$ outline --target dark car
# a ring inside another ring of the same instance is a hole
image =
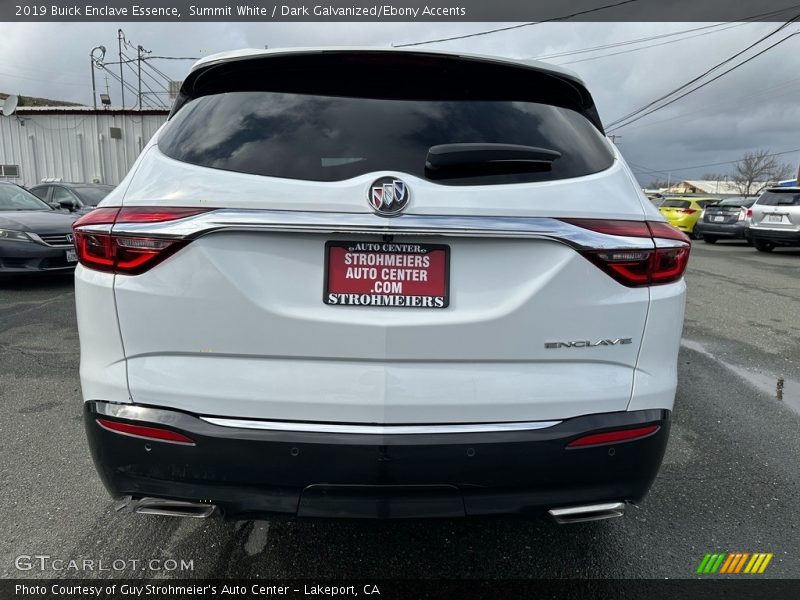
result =
[[[747,209],[753,205],[756,199],[755,197],[731,197],[705,206],[702,217],[695,227],[695,233],[707,243],[715,243],[721,239],[748,239],[748,232]]]
[[[41,184],[31,187],[30,191],[46,203],[55,204],[72,212],[85,213],[90,211],[94,208],[113,190],[115,186],[103,184],[54,182]]]
[[[44,272],[73,271],[77,260],[73,244],[72,223],[76,220],[74,216],[53,210],[50,206],[26,190],[16,185],[0,182],[0,275]]]

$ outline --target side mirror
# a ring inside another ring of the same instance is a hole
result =
[[[67,209],[72,212],[78,209],[77,203],[73,200],[69,199],[60,200],[58,204],[60,208]]]
[[[55,202],[47,202],[47,203],[51,208],[55,210],[59,210],[62,208],[60,204]]]

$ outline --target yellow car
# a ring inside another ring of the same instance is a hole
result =
[[[681,196],[677,197],[666,197],[659,207],[659,211],[663,214],[670,224],[686,233],[691,237],[696,238],[694,231],[696,225],[706,204],[719,201],[719,198],[713,197]]]

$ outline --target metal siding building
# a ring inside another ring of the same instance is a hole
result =
[[[2,176],[4,170],[0,168],[0,179],[31,187],[49,177],[74,182],[88,182],[95,181],[116,185],[122,180],[144,146],[167,118],[168,110],[146,110],[94,109],[90,107],[21,107],[10,117],[0,116],[0,166],[9,165],[13,167],[4,171],[14,173],[13,166],[19,166],[18,177]]]

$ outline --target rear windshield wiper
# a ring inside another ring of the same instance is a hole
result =
[[[426,175],[432,178],[466,177],[480,175],[549,171],[554,161],[561,157],[561,153],[550,149],[521,145],[497,143],[453,143],[433,146],[429,148],[426,160]]]

